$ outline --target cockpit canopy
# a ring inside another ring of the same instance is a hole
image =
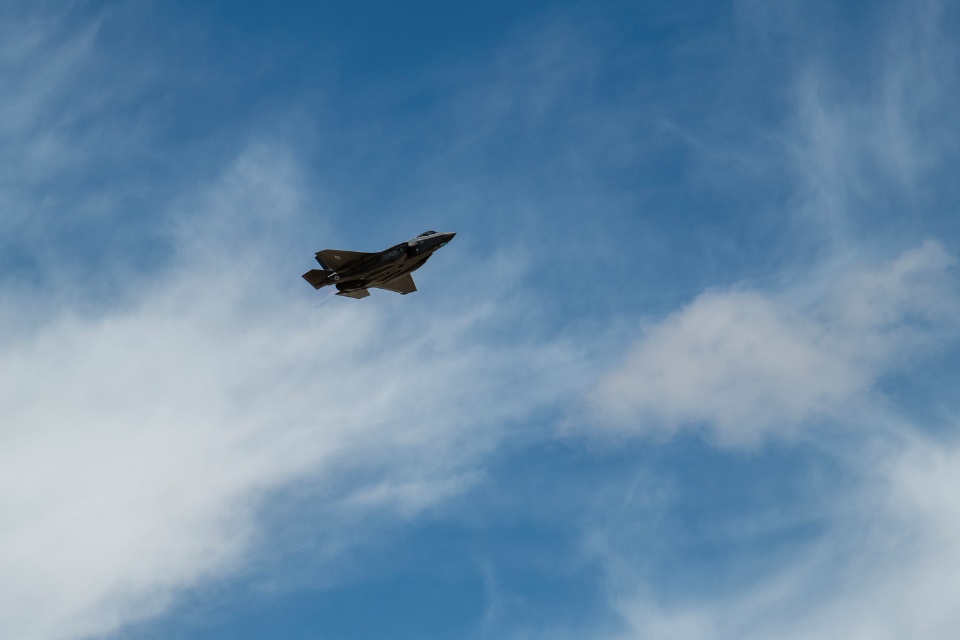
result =
[[[418,238],[436,234],[438,232],[430,230],[432,231],[427,231],[418,235]]]

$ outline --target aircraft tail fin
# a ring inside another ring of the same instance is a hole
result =
[[[304,279],[316,289],[318,289],[325,285],[326,278],[334,273],[334,271],[326,270],[313,269],[302,275]]]

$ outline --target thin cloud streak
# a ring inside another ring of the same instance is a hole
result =
[[[829,533],[768,576],[749,586],[705,601],[666,602],[649,587],[620,594],[613,602],[629,629],[615,636],[618,640],[636,640],[655,636],[677,640],[742,638],[759,640],[774,637],[790,640],[812,640],[816,638],[858,638],[884,640],[913,637],[947,640],[955,635],[960,619],[958,612],[955,567],[960,558],[960,545],[956,534],[960,525],[960,511],[949,495],[958,480],[960,448],[954,445],[918,437],[895,453],[887,449],[886,458],[870,457],[869,464],[875,467],[863,471],[871,480],[846,498],[848,508],[836,515]]]

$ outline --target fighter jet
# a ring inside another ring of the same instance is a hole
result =
[[[379,288],[405,295],[417,290],[411,273],[422,266],[436,250],[446,245],[456,234],[452,232],[442,233],[427,231],[410,240],[377,253],[369,253],[328,249],[316,253],[316,259],[322,268],[309,271],[301,276],[316,289],[331,285],[335,285],[338,291],[336,295],[359,299],[369,296],[368,288]]]

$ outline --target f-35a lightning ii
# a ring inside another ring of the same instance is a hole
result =
[[[422,266],[437,249],[446,245],[456,234],[452,232],[442,233],[427,231],[410,240],[378,253],[368,253],[327,249],[316,253],[316,259],[322,268],[309,271],[301,276],[316,289],[333,284],[338,290],[337,295],[358,299],[370,296],[368,288],[379,288],[406,295],[417,290],[411,273]]]

